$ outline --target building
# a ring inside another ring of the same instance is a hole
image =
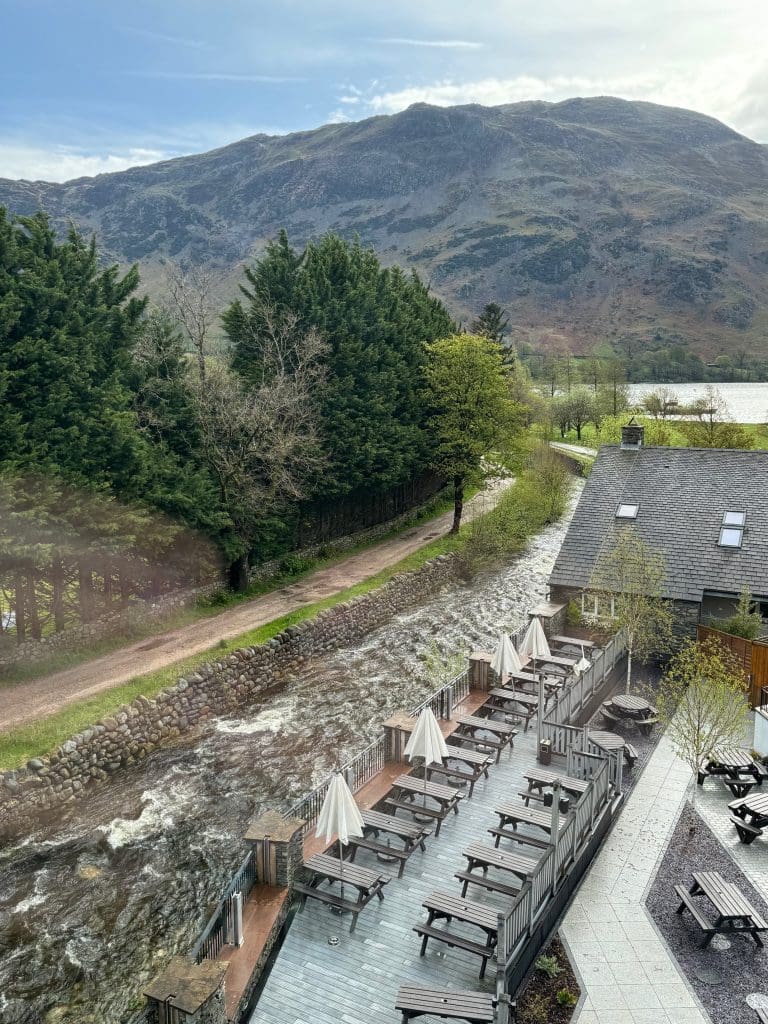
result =
[[[550,598],[554,601],[577,600],[585,617],[610,617],[611,608],[600,606],[588,587],[594,566],[603,546],[610,548],[620,530],[631,527],[665,558],[664,596],[674,602],[678,630],[693,633],[695,625],[731,615],[739,594],[746,585],[759,605],[764,618],[768,618],[768,451],[655,447],[644,446],[642,426],[624,427],[621,444],[601,447],[550,576]]]

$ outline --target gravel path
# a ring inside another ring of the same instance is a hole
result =
[[[646,906],[698,997],[709,1013],[714,1024],[757,1024],[756,1013],[745,1000],[750,995],[762,994],[768,1007],[768,950],[760,950],[748,936],[716,936],[705,950],[697,948],[702,933],[687,911],[681,916],[674,913],[679,903],[674,892],[675,884],[689,885],[694,871],[719,871],[728,881],[735,882],[747,898],[764,916],[768,916],[768,906],[762,896],[755,890],[712,832],[688,803],[684,808],[646,900]]]
[[[299,582],[289,585],[206,619],[136,642],[104,656],[60,672],[0,689],[0,733],[38,721],[80,701],[144,674],[158,670],[195,654],[211,649],[221,640],[228,640],[315,602],[336,594],[379,573],[446,533],[451,525],[454,514],[450,511],[306,577]],[[491,508],[513,481],[495,481],[486,491],[478,493],[465,507],[465,522]]]

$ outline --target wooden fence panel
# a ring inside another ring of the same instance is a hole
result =
[[[761,639],[752,643],[751,680],[751,703],[754,708],[762,705],[763,699],[762,689],[768,686],[768,641]]]

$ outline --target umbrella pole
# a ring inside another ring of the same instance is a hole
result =
[[[344,900],[344,891],[343,868],[343,844],[339,837],[339,848],[340,870],[340,891],[341,899]]]

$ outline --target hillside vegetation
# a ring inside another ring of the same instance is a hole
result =
[[[473,105],[450,108],[416,105],[401,113],[279,137],[255,136],[212,152],[65,184],[0,181],[0,203],[21,214],[45,208],[59,227],[72,220],[86,232],[95,231],[106,259],[125,264],[141,260],[143,280],[160,295],[164,260],[195,261],[215,268],[223,298],[234,296],[242,265],[284,227],[296,247],[329,230],[373,246],[384,262],[416,267],[459,319],[467,321],[492,299],[509,309],[514,339],[539,346],[586,351],[602,340],[631,362],[650,349],[676,350],[674,363],[684,368],[689,351],[709,360],[727,353],[737,367],[765,354],[768,329],[768,155],[765,149],[713,119],[688,111],[606,97],[555,103],[529,102],[489,108]]]

